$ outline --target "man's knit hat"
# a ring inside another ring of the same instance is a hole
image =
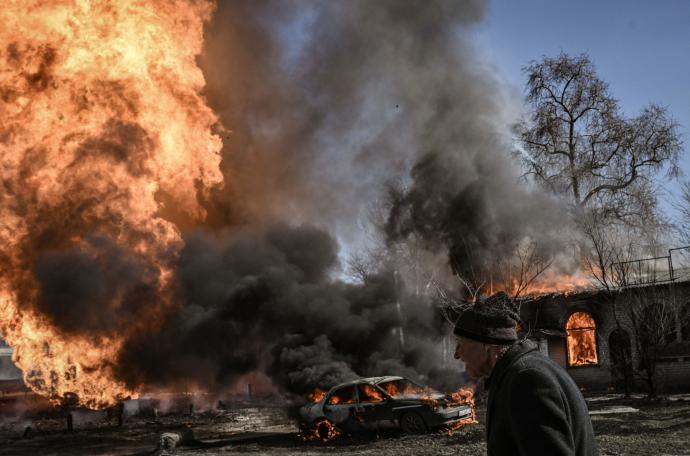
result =
[[[499,292],[489,297],[478,301],[465,310],[456,321],[454,331],[456,335],[485,343],[501,345],[511,344],[517,340],[516,323],[517,325],[516,315],[512,308],[512,302],[505,292]]]

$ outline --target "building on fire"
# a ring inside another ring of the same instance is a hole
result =
[[[592,291],[570,294],[554,294],[525,299],[521,305],[521,316],[528,328],[529,337],[536,341],[542,351],[566,369],[580,387],[588,390],[635,389],[644,391],[650,388],[648,376],[652,377],[656,392],[671,392],[690,389],[690,278],[685,270],[673,269],[672,251],[669,256],[645,260],[636,260],[625,265],[628,275],[623,277],[622,286],[615,289]],[[655,264],[664,264],[665,268],[657,268]]]

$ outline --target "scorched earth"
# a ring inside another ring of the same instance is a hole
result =
[[[299,437],[296,422],[290,418],[288,409],[270,401],[223,404],[226,408],[189,413],[189,401],[180,400],[155,418],[143,400],[131,409],[121,428],[103,412],[87,412],[75,415],[73,433],[66,433],[64,415],[54,411],[22,415],[21,419],[11,417],[27,406],[37,410],[42,400],[34,396],[12,397],[0,397],[0,455],[35,455],[40,454],[61,455],[193,455],[274,454],[293,456],[334,454],[367,455],[485,455],[484,430],[485,411],[481,404],[478,408],[478,424],[467,425],[451,433],[438,432],[422,435],[408,435],[395,430],[343,436],[331,442],[305,442]],[[690,454],[690,396],[674,396],[652,401],[639,397],[628,399],[617,396],[587,397],[601,455]],[[176,447],[166,450],[159,448],[162,435],[182,436]]]

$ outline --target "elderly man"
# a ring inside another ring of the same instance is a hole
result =
[[[501,292],[471,306],[460,315],[455,324],[454,332],[457,338],[455,357],[463,361],[469,374],[476,378],[487,377],[486,385],[489,390],[486,423],[487,448],[489,456],[502,455],[597,455],[598,451],[586,403],[574,381],[561,367],[537,350],[536,344],[528,340],[518,340],[516,329],[516,317],[511,308],[509,298]]]

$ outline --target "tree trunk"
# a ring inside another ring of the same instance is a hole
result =
[[[576,152],[574,140],[574,122],[571,121],[569,125],[569,163],[570,175],[573,188],[573,194],[576,208],[581,208],[581,198],[579,186],[579,179],[577,175],[577,170],[575,164]]]

